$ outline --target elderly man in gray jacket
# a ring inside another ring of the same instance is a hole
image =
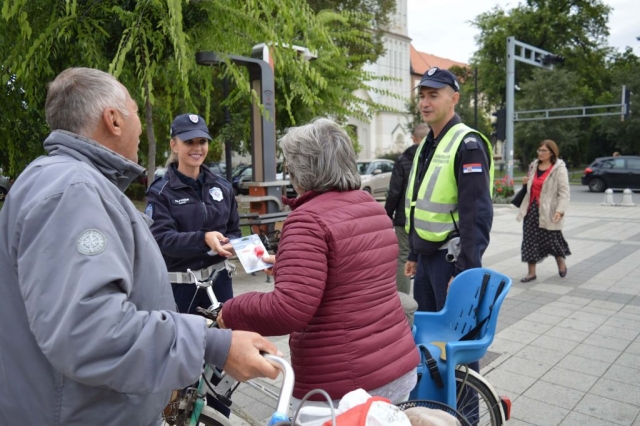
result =
[[[172,390],[197,382],[205,362],[221,366],[231,375],[241,380],[259,376],[276,377],[277,371],[258,352],[277,353],[275,346],[257,334],[208,328],[203,317],[173,313],[175,305],[164,261],[144,217],[122,192],[143,170],[136,162],[141,127],[137,107],[127,91],[115,78],[99,70],[73,67],[61,73],[50,85],[45,108],[47,121],[53,131],[43,144],[47,155],[31,163],[16,181],[0,213],[0,425],[157,425]]]

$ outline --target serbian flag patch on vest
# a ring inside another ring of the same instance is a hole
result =
[[[482,171],[482,165],[479,163],[472,163],[470,164],[465,164],[461,167],[463,167],[463,172],[464,174],[469,173],[481,173]]]

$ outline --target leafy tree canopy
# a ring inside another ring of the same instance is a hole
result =
[[[150,150],[143,162],[156,163],[155,140],[161,141],[159,153],[167,146],[169,125],[174,115],[195,110],[206,118],[212,129],[219,131],[222,124],[221,105],[228,105],[232,113],[232,124],[228,129],[237,149],[241,140],[247,140],[249,103],[258,96],[250,87],[246,71],[227,60],[225,54],[249,56],[253,45],[264,42],[270,43],[275,64],[277,129],[301,123],[313,117],[330,115],[340,120],[349,115],[365,117],[376,112],[381,106],[352,95],[358,88],[373,91],[366,83],[375,77],[362,70],[362,64],[375,58],[375,33],[361,29],[372,19],[369,14],[344,10],[324,10],[316,14],[305,0],[223,0],[195,1],[173,0],[121,1],[3,0],[0,21],[0,59],[0,78],[5,90],[0,101],[8,107],[0,119],[0,164],[14,176],[31,160],[42,152],[41,143],[48,130],[44,121],[44,104],[47,83],[63,70],[71,66],[95,67],[111,72],[121,80],[141,106],[148,139],[141,146]],[[195,54],[199,50],[220,52],[227,66],[205,67],[195,65]],[[308,63],[285,45],[302,45],[317,53],[318,59]],[[222,98],[221,79],[224,75],[230,80],[231,93],[226,100]],[[360,47],[358,55],[348,55],[354,46]],[[14,131],[15,122],[25,126],[18,132]]]
[[[612,54],[612,49],[605,44],[609,34],[608,21],[611,8],[599,0],[529,0],[507,11],[498,6],[478,16],[473,23],[481,32],[477,39],[478,49],[472,57],[472,65],[478,67],[482,91],[493,104],[504,104],[506,87],[506,41],[509,36],[513,36],[519,41],[565,57],[564,68],[577,73],[581,83],[592,96],[607,85],[608,80],[604,70],[607,57]],[[535,67],[522,64],[516,64],[516,79],[517,85],[531,77]]]
[[[608,21],[612,9],[600,0],[528,0],[508,10],[498,7],[479,15],[472,23],[481,30],[477,40],[478,48],[472,59],[472,65],[478,67],[480,90],[489,100],[489,108],[496,109],[505,104],[506,80],[506,37],[513,36],[519,41],[565,57],[566,61],[551,72],[516,61],[516,83],[521,90],[516,92],[516,111],[539,109],[621,104],[621,85],[627,85],[634,93],[632,100],[637,100],[639,60],[630,49],[620,53],[607,45],[607,38],[609,34]],[[564,157],[573,165],[588,163],[595,157],[610,154],[615,150],[637,154],[640,149],[640,115],[633,112],[630,119],[621,123],[619,115],[607,117],[573,118],[515,123],[515,155],[526,162],[532,157],[539,141],[550,138],[557,142]],[[604,110],[589,110],[590,113],[614,112],[615,108]],[[567,115],[580,113],[576,109]]]
[[[373,43],[367,47],[346,44],[352,54],[363,54],[372,55],[375,59],[384,54],[384,47],[382,37],[391,24],[391,17],[396,9],[396,0],[307,0],[312,9],[317,12],[324,10],[351,11],[358,11],[371,17],[369,21],[362,21],[359,29],[363,31],[374,31]]]

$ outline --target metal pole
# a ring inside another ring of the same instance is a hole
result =
[[[225,127],[227,131],[227,136],[224,142],[225,146],[226,177],[228,182],[232,182],[232,150],[230,136],[229,137],[231,119],[230,116],[230,112],[228,106],[224,106],[224,119]],[[226,76],[223,80],[223,96],[226,101],[229,94],[229,84],[228,79]]]
[[[474,69],[474,129],[478,130],[478,71],[476,66]]]
[[[507,63],[506,96],[506,164],[506,175],[513,179],[513,166],[514,144],[514,118],[515,74],[515,37],[507,37]]]

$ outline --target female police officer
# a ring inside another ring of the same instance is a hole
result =
[[[156,179],[147,192],[147,203],[146,214],[154,221],[151,230],[161,250],[168,269],[178,311],[193,314],[198,306],[208,308],[211,304],[206,292],[197,290],[187,269],[191,270],[200,279],[206,279],[214,269],[225,267],[225,258],[232,255],[229,239],[241,236],[237,206],[231,184],[213,173],[203,163],[207,155],[210,138],[208,128],[203,118],[195,114],[183,114],[176,117],[171,126],[171,155],[167,163],[167,171],[164,177]],[[222,302],[233,298],[232,282],[229,274],[222,272],[214,283],[214,292],[218,300]]]

